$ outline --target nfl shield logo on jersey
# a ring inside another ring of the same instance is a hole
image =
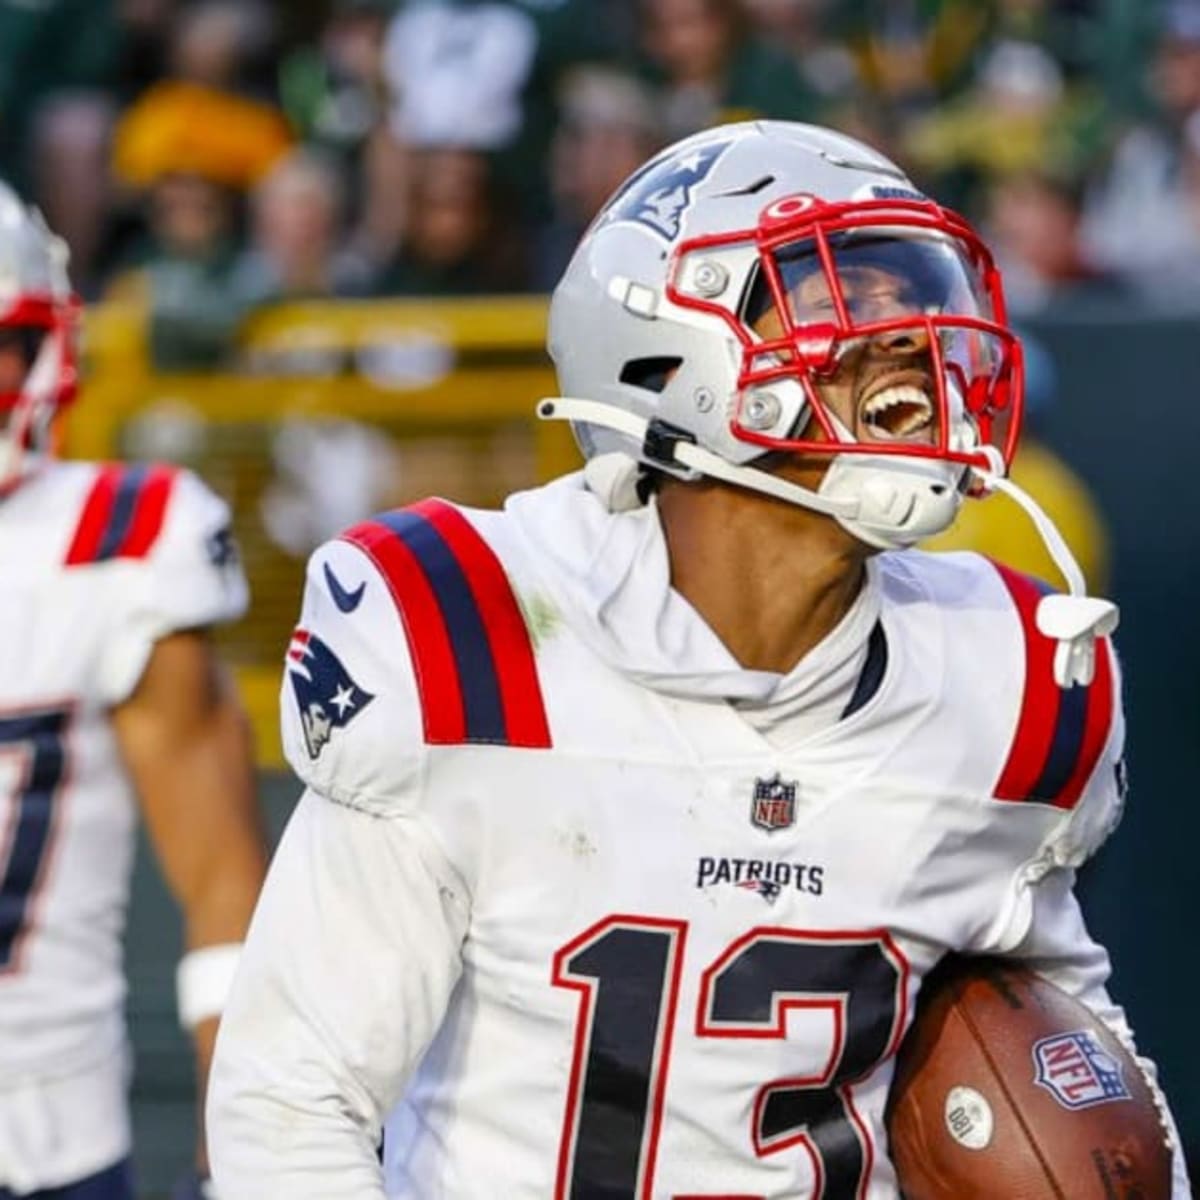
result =
[[[770,833],[790,827],[794,823],[795,815],[796,785],[795,781],[784,781],[777,772],[771,779],[756,779],[751,808],[751,821],[754,826]]]
[[[1089,1031],[1082,1030],[1040,1039],[1032,1048],[1037,1071],[1035,1079],[1037,1084],[1047,1089],[1062,1106],[1071,1109],[1081,1109],[1110,1101],[1132,1098],[1122,1079],[1120,1063],[1103,1049]]]

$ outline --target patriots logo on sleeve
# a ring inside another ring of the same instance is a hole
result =
[[[607,214],[610,221],[634,221],[646,226],[659,235],[673,241],[679,234],[682,217],[692,200],[692,189],[708,176],[717,160],[732,143],[732,139],[653,161],[630,181],[625,190],[612,204]]]
[[[297,703],[307,752],[314,761],[329,741],[333,730],[343,728],[371,702],[374,696],[363,689],[354,681],[338,657],[325,642],[307,630],[296,628],[287,653],[287,669]]]
[[[209,535],[205,543],[206,554],[212,565],[219,569],[235,567],[240,561],[238,549],[232,530],[229,525],[224,525]]]

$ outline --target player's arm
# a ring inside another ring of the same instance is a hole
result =
[[[458,977],[471,904],[464,869],[432,831],[441,798],[429,777],[418,688],[389,584],[363,550],[340,540],[319,549],[310,563],[301,619],[287,654],[281,697],[282,742],[290,764],[308,787],[276,851],[219,1034],[209,1099],[208,1119],[214,1174],[223,1200],[383,1200],[378,1150],[383,1122],[442,1021]]]
[[[1107,951],[1090,936],[1074,891],[1075,870],[1062,868],[1050,872],[1033,888],[1028,929],[1021,941],[1008,952],[1085,1004],[1102,1019],[1131,1052],[1137,1054],[1133,1033],[1121,1007],[1114,1003],[1106,987],[1112,969]],[[1143,1056],[1137,1057],[1156,1095],[1162,1116],[1174,1144],[1172,1200],[1189,1200],[1192,1196],[1178,1132],[1166,1100],[1157,1084],[1157,1074],[1153,1062]]]
[[[133,692],[112,710],[112,722],[121,752],[135,786],[147,829],[164,876],[184,912],[186,951],[180,970],[181,1016],[194,1035],[201,1114],[220,1006],[265,873],[266,849],[256,798],[252,750],[247,722],[233,687],[203,630],[171,633],[156,641]],[[203,1174],[207,1169],[202,1117],[196,1165]]]
[[[1107,742],[1076,805],[1042,847],[1037,868],[1018,873],[1009,927],[992,948],[1014,956],[1082,1002],[1106,1023],[1132,1054],[1137,1055],[1133,1033],[1122,1009],[1112,1001],[1106,986],[1112,969],[1107,951],[1089,935],[1074,889],[1077,868],[1089,859],[1118,825],[1125,798],[1126,777],[1123,760],[1125,725],[1121,702],[1119,663],[1110,643],[1114,700]],[[1173,1140],[1173,1200],[1191,1200],[1185,1164],[1175,1124],[1158,1084],[1154,1063],[1138,1056]]]
[[[209,1096],[208,1124],[214,1175],[222,1200],[257,1200],[274,1195],[295,1200],[384,1200],[379,1151],[382,1123],[442,1019],[460,970],[467,909],[463,893],[415,816],[385,816],[331,801],[310,789],[300,801],[274,857],[220,1031]]]

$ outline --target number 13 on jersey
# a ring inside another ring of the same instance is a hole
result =
[[[896,1050],[904,1028],[909,966],[886,929],[823,931],[767,926],[753,928],[701,969],[695,1014],[678,1011],[683,974],[697,966],[686,961],[686,921],[615,914],[595,924],[556,952],[551,982],[579,993],[573,1059],[557,1167],[555,1200],[594,1200],[621,1197],[649,1200],[653,1195],[659,1136],[668,1099],[670,1065],[679,1055],[703,1053],[705,1039],[786,1039],[789,1010],[822,1009],[831,1017],[832,1034],[818,1056],[811,1044],[797,1042],[793,1069],[784,1077],[755,1080],[756,1092],[747,1137],[747,1154],[763,1157],[798,1147],[810,1155],[815,1183],[812,1195],[821,1200],[854,1200],[863,1194],[878,1149],[854,1106],[853,1087]],[[713,1196],[728,1196],[719,1179],[713,1179]]]

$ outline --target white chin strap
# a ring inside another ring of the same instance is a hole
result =
[[[1088,595],[1083,573],[1065,541],[1047,514],[1028,493],[1002,474],[1003,468],[998,452],[994,452],[995,469],[989,472],[976,469],[974,473],[986,490],[998,490],[1013,499],[1032,520],[1050,555],[1068,585],[1068,594],[1048,594],[1039,601],[1036,618],[1039,631],[1056,642],[1053,670],[1056,681],[1063,688],[1091,684],[1095,670],[1095,642],[1097,638],[1111,635],[1119,624],[1119,608],[1112,601]]]
[[[670,462],[707,476],[799,505],[832,517],[852,520],[858,516],[862,504],[855,497],[828,497],[755,468],[733,464],[693,442],[681,438],[671,443],[672,456]],[[602,402],[568,398],[552,398],[539,401],[536,414],[543,420],[565,420],[601,426],[626,435],[639,446],[645,445],[651,427],[649,420]]]
[[[860,507],[854,518],[837,518],[847,531],[867,544],[883,550],[908,548],[950,527],[961,505],[960,482],[966,468],[942,460],[903,456],[887,456],[858,453],[834,455],[820,483],[819,492],[824,498],[855,497]]]
[[[546,398],[538,403],[537,414],[542,420],[565,420],[601,426],[622,434],[643,448],[657,435],[663,461],[833,517],[864,542],[882,549],[902,549],[947,527],[958,509],[959,494],[951,481],[925,514],[914,514],[913,489],[908,489],[909,502],[902,502],[906,489],[881,489],[879,496],[836,494],[855,485],[856,471],[837,472],[831,494],[818,493],[754,467],[736,465],[684,438],[653,430],[649,420],[606,403],[572,398]],[[1039,603],[1036,622],[1041,633],[1057,642],[1053,670],[1059,687],[1088,686],[1095,675],[1095,638],[1110,635],[1117,627],[1120,612],[1113,602],[1087,595],[1083,573],[1055,525],[1031,496],[1004,476],[1004,464],[995,448],[981,447],[994,463],[991,472],[973,468],[973,474],[987,491],[998,490],[1010,496],[1030,518],[1067,583],[1069,593],[1046,595]],[[623,455],[603,455],[588,462],[588,483],[614,510],[636,506],[634,460]],[[922,487],[931,491],[932,478],[919,462],[916,467]],[[899,469],[900,463],[881,464],[877,458],[870,463],[877,483],[879,468]],[[864,471],[858,477],[869,490],[873,479]]]

